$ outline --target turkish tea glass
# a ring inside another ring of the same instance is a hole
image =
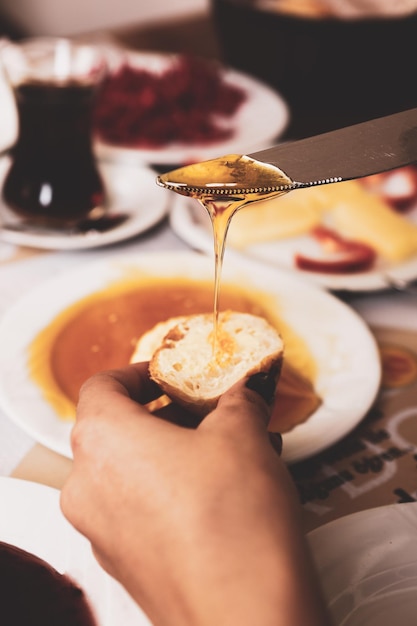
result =
[[[34,38],[15,43],[11,41],[2,46],[1,56],[6,76],[10,82],[16,103],[18,123],[18,137],[10,152],[11,164],[5,179],[2,192],[3,200],[9,209],[29,223],[61,227],[70,226],[87,217],[100,217],[105,211],[105,186],[99,171],[93,151],[92,138],[92,117],[95,98],[107,71],[106,61],[98,48],[59,38]]]

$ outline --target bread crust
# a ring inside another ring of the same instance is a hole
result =
[[[218,346],[214,359],[212,349],[213,315],[207,314],[186,316],[173,325],[168,321],[164,324],[168,330],[161,342],[154,352],[149,365],[150,376],[171,399],[196,415],[203,417],[215,408],[221,395],[241,378],[260,372],[267,372],[273,368],[279,373],[281,369],[283,358],[283,343],[278,331],[263,318],[251,314],[226,311],[219,315]],[[161,326],[155,333],[161,333]],[[149,347],[149,336],[147,342]]]

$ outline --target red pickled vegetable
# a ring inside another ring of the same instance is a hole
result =
[[[395,210],[399,212],[405,212],[414,207],[417,202],[417,165],[411,165],[366,177],[361,180],[362,184],[370,191],[377,194]]]
[[[216,64],[180,54],[166,70],[158,74],[126,64],[122,66],[106,80],[100,93],[94,113],[93,122],[96,135],[105,142],[134,148],[157,148],[174,142],[186,144],[205,144],[228,139],[234,135],[234,127],[230,124],[226,125],[225,121],[235,114],[246,97],[246,93],[241,89],[226,82],[220,69]]]
[[[342,254],[336,258],[315,258],[309,257],[299,254],[295,254],[295,263],[298,268],[308,271],[313,271],[323,273],[354,273],[367,270],[371,268],[376,258],[376,253],[374,249],[367,245],[362,243],[344,238],[332,230],[323,226],[318,226],[312,230],[312,234],[322,245],[328,252]]]

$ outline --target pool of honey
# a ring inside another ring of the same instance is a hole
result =
[[[143,278],[136,280],[120,280],[93,294],[75,303],[60,313],[32,342],[29,352],[29,368],[32,379],[41,387],[45,399],[51,404],[62,419],[74,419],[76,404],[80,387],[87,378],[101,370],[126,366],[129,362],[139,337],[159,322],[175,316],[213,311],[213,285],[211,281],[204,282],[179,278]],[[236,285],[226,283],[222,285],[220,308],[241,311],[263,316],[278,328],[283,338],[285,347],[284,366],[278,389],[282,391],[279,405],[278,423],[274,429],[284,431],[306,418],[321,403],[314,392],[313,384],[316,373],[316,365],[305,343],[279,315],[276,298],[264,292],[247,291]]]

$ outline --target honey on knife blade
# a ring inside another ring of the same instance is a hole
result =
[[[214,241],[215,269],[214,273],[213,338],[213,355],[216,355],[218,327],[220,285],[222,267],[226,243],[227,234],[233,215],[244,206],[286,193],[281,187],[291,186],[292,180],[276,166],[260,162],[247,156],[232,154],[177,169],[157,177],[158,184],[186,196],[194,198],[206,209],[211,219]]]

